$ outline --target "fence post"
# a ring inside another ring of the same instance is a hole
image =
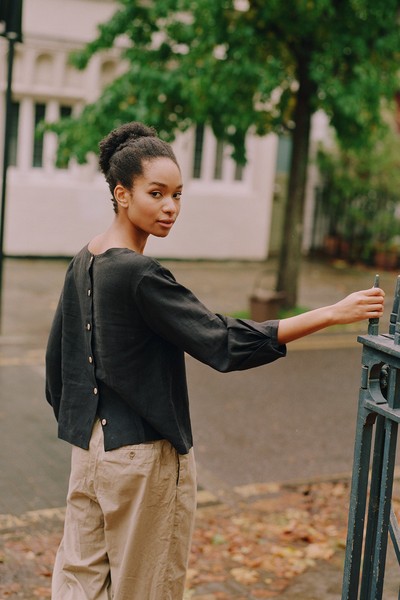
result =
[[[398,427],[400,420],[400,278],[398,276],[388,334],[379,335],[379,319],[370,320],[367,336],[359,336],[358,340],[363,346],[361,376],[350,503],[348,529],[345,560],[342,593],[342,600],[382,600],[388,538],[390,534],[399,563],[400,563],[400,527],[391,506]],[[369,493],[366,532],[365,527],[367,498]],[[374,285],[379,286],[379,279],[376,279]],[[371,456],[373,436],[374,438],[373,451]]]

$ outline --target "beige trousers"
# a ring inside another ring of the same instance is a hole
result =
[[[101,425],[96,421],[88,451],[73,446],[64,535],[57,554],[53,573],[52,600],[182,600],[195,513],[196,497],[195,467],[193,451],[186,455],[178,455],[175,449],[165,440],[120,448],[116,450],[105,452]]]

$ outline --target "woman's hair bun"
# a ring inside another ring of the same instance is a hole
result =
[[[119,127],[113,130],[100,142],[99,147],[100,151],[99,162],[100,167],[103,173],[107,174],[112,156],[118,151],[140,138],[147,137],[157,137],[157,133],[155,129],[139,122],[130,122]]]

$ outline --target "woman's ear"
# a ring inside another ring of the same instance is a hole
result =
[[[125,187],[120,184],[118,184],[114,189],[114,197],[119,206],[124,207],[122,208],[127,208],[129,203],[129,196],[130,196],[129,192]]]

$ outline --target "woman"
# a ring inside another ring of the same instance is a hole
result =
[[[242,370],[265,364],[285,355],[286,343],[330,325],[380,317],[383,309],[384,292],[376,288],[354,293],[336,304],[283,320],[258,323],[212,314],[159,263],[143,254],[149,234],[166,238],[179,214],[182,191],[181,172],[171,147],[158,138],[154,130],[139,123],[129,123],[111,132],[100,144],[100,165],[110,189],[115,215],[110,227],[89,242],[70,263],[50,335],[46,357],[46,394],[58,421],[59,437],[72,444],[72,462],[63,540],[57,553],[52,586],[53,600],[182,600],[195,510],[196,480],[184,360],[184,351],[219,371]]]

